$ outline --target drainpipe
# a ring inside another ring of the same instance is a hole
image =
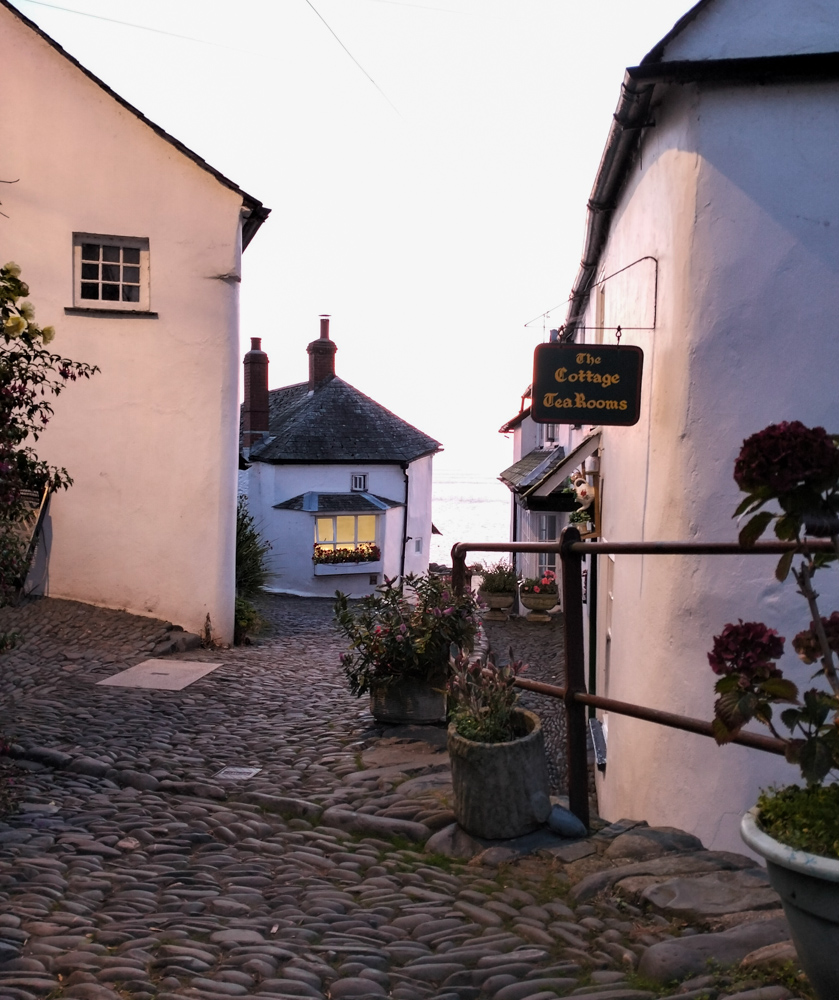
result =
[[[408,463],[402,463],[401,466],[403,473],[405,488],[402,542],[400,574],[400,587],[404,586],[405,567],[407,543],[409,539],[407,533],[408,509],[409,487]]]

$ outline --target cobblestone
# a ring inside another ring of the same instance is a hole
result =
[[[681,966],[690,976],[691,943],[722,935],[732,961],[742,958],[727,930],[699,919],[690,927],[668,912],[664,889],[648,893],[659,913],[642,901],[643,892],[667,879],[750,869],[749,859],[703,853],[692,840],[626,820],[563,847],[554,840],[490,845],[470,861],[424,853],[424,842],[453,821],[444,728],[377,728],[364,703],[350,697],[337,665],[342,646],[332,626],[330,602],[267,596],[260,602],[270,630],[255,646],[232,649],[185,649],[192,643],[168,623],[64,601],[43,600],[0,611],[0,629],[20,634],[20,645],[0,658],[0,732],[13,739],[15,756],[2,764],[18,790],[19,810],[0,822],[0,998],[67,997],[96,1000],[258,997],[268,999],[389,996],[401,1000],[544,1000],[567,995],[637,1000],[658,994],[636,988],[631,969]],[[516,620],[489,626],[490,643],[531,663],[529,677],[562,684],[560,628]],[[165,647],[177,658],[216,663],[218,668],[179,692],[97,685]],[[565,791],[562,703],[527,692],[522,701],[543,716],[555,794]],[[777,916],[741,937],[753,956],[786,934]],[[259,768],[252,778],[228,780],[218,774],[226,766]],[[716,997],[746,991],[714,980]]]

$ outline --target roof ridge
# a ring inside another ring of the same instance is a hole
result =
[[[0,4],[16,17],[99,87],[159,136],[214,177],[222,184],[242,196],[244,203],[251,211],[254,224],[248,227],[249,218],[243,225],[243,251],[270,212],[260,200],[249,194],[238,185],[175,137],[152,121],[87,68],[41,28],[7,0],[0,0]]]

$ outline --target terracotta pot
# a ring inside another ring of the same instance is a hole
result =
[[[520,603],[531,612],[526,617],[528,621],[546,623],[551,621],[551,617],[547,612],[557,605],[559,598],[558,593],[548,594],[529,592],[531,593],[520,593]]]
[[[490,840],[514,838],[535,830],[546,821],[551,810],[549,781],[545,753],[544,736],[539,718],[533,713],[523,709],[515,709],[524,735],[512,741],[494,744],[474,742],[459,735],[453,723],[448,728],[448,747],[451,763],[455,816],[459,825],[470,834]]]
[[[502,621],[506,621],[508,617],[507,611],[513,606],[516,596],[514,592],[506,593],[490,593],[479,589],[479,596],[490,609],[483,615],[487,620]]]
[[[395,679],[389,683],[373,690],[370,696],[370,710],[377,721],[394,724],[428,724],[444,721],[446,713],[446,698],[445,693],[446,675],[443,670],[426,678],[407,677]]]
[[[742,818],[740,835],[746,844],[765,859],[770,882],[781,898],[801,965],[820,1000],[835,1000],[839,973],[839,861],[796,850],[774,839],[758,827],[759,810],[756,806]]]

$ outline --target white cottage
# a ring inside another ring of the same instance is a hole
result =
[[[4,142],[0,146],[0,179],[15,182],[2,185],[3,260],[15,259],[30,286],[39,322],[56,326],[55,351],[100,367],[101,374],[71,387],[56,400],[54,417],[37,446],[42,459],[68,469],[75,485],[52,498],[36,582],[42,593],[169,619],[189,630],[201,631],[209,614],[212,631],[222,640],[233,639],[240,254],[269,212],[260,203],[124,101],[5,0],[0,0],[0,85]]]
[[[304,596],[332,597],[337,589],[355,598],[371,593],[384,579],[422,573],[428,569],[431,522],[432,459],[441,445],[335,375],[335,344],[329,337],[329,317],[321,316],[320,338],[309,344],[309,381],[268,391],[268,359],[258,338],[252,338],[252,349],[245,356],[245,400],[242,413],[242,451],[248,462],[248,505],[262,536],[272,546],[268,555],[269,591]]]
[[[837,314],[839,310],[839,0],[702,0],[626,75],[590,200],[585,247],[562,337],[580,344],[616,343],[638,345],[646,352],[640,420],[634,427],[558,427],[558,442],[568,453],[587,442],[590,472],[599,467],[601,534],[604,541],[661,540],[734,541],[737,529],[731,515],[741,497],[731,474],[743,438],[771,423],[793,419],[839,431]],[[590,662],[595,668],[599,695],[711,720],[714,678],[705,657],[715,636],[729,620],[762,620],[790,639],[810,618],[792,583],[775,583],[772,557],[599,556],[589,567]],[[598,780],[599,812],[609,820],[627,816],[691,830],[712,848],[742,849],[737,830],[741,814],[754,803],[759,788],[796,777],[781,758],[612,714],[605,718],[609,760]],[[837,607],[835,580],[819,579],[824,615]],[[798,684],[808,686],[809,670],[788,654],[783,667]],[[556,488],[559,472],[540,486],[543,495]]]

